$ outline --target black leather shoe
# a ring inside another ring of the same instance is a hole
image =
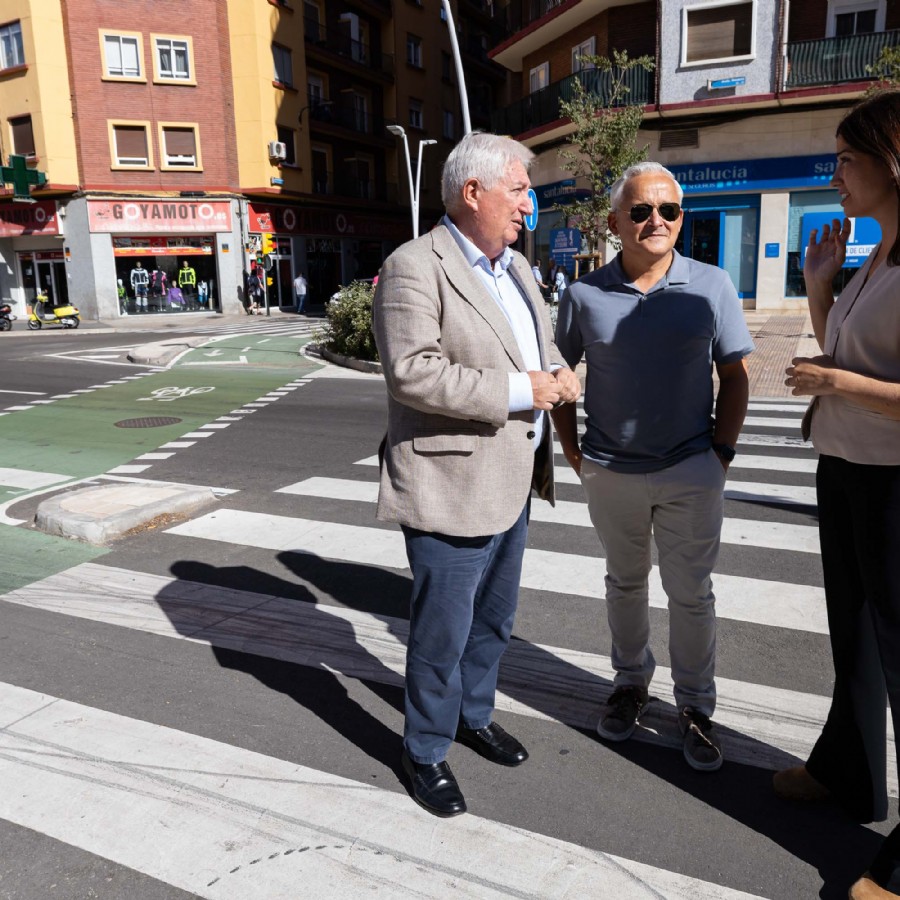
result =
[[[456,741],[469,747],[492,762],[511,767],[517,766],[528,760],[528,752],[519,741],[507,733],[496,723],[492,723],[482,729],[468,729],[461,725],[457,728]]]
[[[417,803],[429,812],[439,817],[451,817],[467,812],[466,804],[458,784],[448,764],[444,761],[433,764],[418,763],[412,760],[404,750],[401,760],[403,769],[410,778],[413,797]]]

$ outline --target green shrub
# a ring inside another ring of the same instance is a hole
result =
[[[341,355],[361,360],[378,361],[378,355],[372,330],[372,308],[374,293],[374,285],[365,282],[355,281],[348,285],[341,286],[336,297],[327,303],[326,308],[328,327],[323,344],[328,350]]]

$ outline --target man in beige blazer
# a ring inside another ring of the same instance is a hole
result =
[[[442,176],[442,196],[447,214],[433,231],[392,253],[382,268],[374,303],[374,331],[388,389],[388,430],[384,444],[377,518],[402,525],[413,581],[406,673],[403,767],[410,779],[413,798],[428,811],[444,817],[466,812],[465,801],[445,758],[454,738],[497,764],[516,766],[528,759],[526,749],[492,720],[499,661],[509,641],[516,607],[532,486],[543,498],[554,501],[552,435],[546,410],[578,398],[581,386],[552,343],[550,319],[525,258],[510,250],[531,210],[528,170],[534,154],[512,139],[488,134],[470,134],[450,153]]]

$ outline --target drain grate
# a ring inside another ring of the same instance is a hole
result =
[[[115,423],[115,427],[126,428],[151,428],[172,425],[181,423],[182,419],[175,417],[142,417],[122,420]]]

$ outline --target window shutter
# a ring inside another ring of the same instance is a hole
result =
[[[180,128],[164,128],[164,135],[167,154],[171,156],[185,156],[194,157],[196,153],[196,143],[194,129]]]
[[[13,151],[15,155],[35,156],[35,146],[33,133],[31,116],[24,116],[9,120],[12,136]]]
[[[751,42],[752,34],[752,3],[705,9],[696,9],[688,11],[688,43],[686,62],[692,62],[748,55],[752,52]]]
[[[148,160],[146,129],[140,126],[115,126],[115,134],[117,155],[119,159],[138,160]]]

